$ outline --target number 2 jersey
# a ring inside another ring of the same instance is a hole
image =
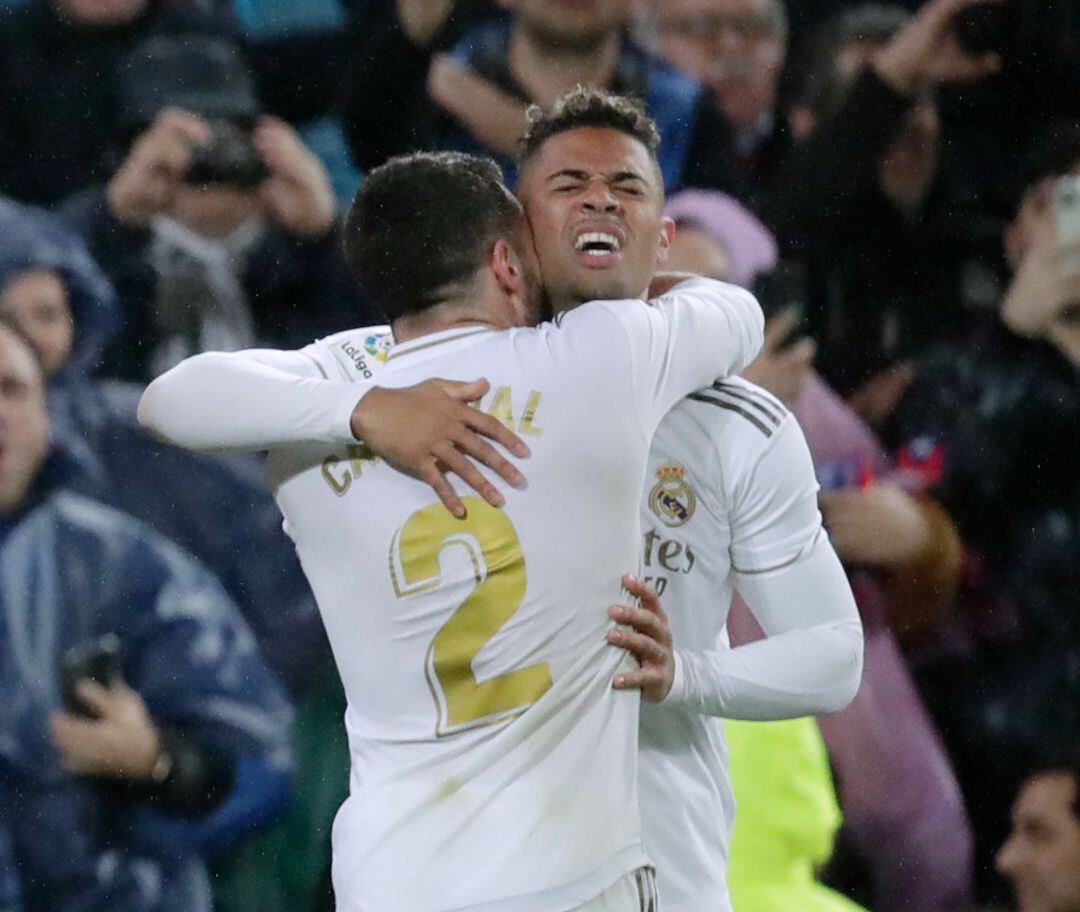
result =
[[[531,446],[526,490],[507,490],[504,510],[467,496],[468,517],[454,520],[425,484],[399,475],[343,434],[340,441],[280,447],[269,454],[268,476],[320,608],[349,702],[346,718],[351,757],[350,794],[335,820],[333,878],[341,912],[561,912],[592,898],[647,859],[642,847],[637,795],[638,693],[613,691],[612,677],[633,660],[605,642],[609,606],[620,600],[620,575],[640,568],[639,502],[652,434],[667,410],[686,393],[751,361],[761,342],[761,314],[751,295],[720,283],[693,279],[648,306],[639,301],[593,302],[538,328],[497,332],[471,325],[390,347],[383,336],[353,331],[304,348],[316,376],[339,383],[375,379],[383,387],[407,386],[432,377],[490,380],[492,389],[479,405],[517,431]]]

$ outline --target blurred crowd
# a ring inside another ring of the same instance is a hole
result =
[[[1066,0],[343,0],[5,0],[0,5],[0,703],[0,912],[329,910],[329,826],[348,785],[342,698],[314,603],[256,463],[231,454],[201,458],[163,445],[136,427],[133,410],[143,384],[197,351],[301,346],[322,335],[382,320],[343,265],[338,223],[365,170],[412,149],[456,148],[495,156],[511,181],[528,103],[548,103],[580,82],[640,97],[663,131],[660,161],[676,231],[670,264],[754,289],[767,313],[765,350],[745,375],[788,403],[801,421],[816,462],[824,521],[852,582],[866,630],[865,683],[849,710],[817,721],[731,724],[732,774],[740,806],[730,873],[736,909],[1006,910],[1080,912],[1080,269],[1080,4]],[[738,609],[730,622],[735,644],[761,635]],[[779,870],[832,892],[787,894]]]

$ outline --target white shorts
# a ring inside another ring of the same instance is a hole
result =
[[[600,895],[580,906],[574,912],[659,912],[658,897],[655,882],[654,870],[650,867],[643,867],[627,874]]]

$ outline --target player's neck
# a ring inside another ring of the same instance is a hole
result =
[[[429,335],[469,326],[481,326],[496,330],[508,329],[519,324],[512,315],[487,302],[482,300],[473,302],[448,301],[420,312],[401,317],[393,322],[392,329],[395,342],[399,344]]]

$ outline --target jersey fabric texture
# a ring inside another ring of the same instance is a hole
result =
[[[644,574],[657,587],[667,612],[674,642],[681,654],[727,648],[726,618],[739,572],[753,573],[792,562],[809,549],[822,530],[816,503],[817,487],[807,446],[795,418],[770,394],[743,379],[730,378],[691,395],[668,413],[654,436],[641,506]],[[726,879],[726,856],[735,811],[721,717],[702,714],[696,707],[676,705],[675,698],[641,707],[640,774],[642,810],[648,851],[655,864],[665,912],[722,912],[730,909]]]
[[[349,702],[346,718],[352,761],[350,795],[334,823],[334,880],[339,909],[354,912],[440,912],[460,909],[514,912],[557,912],[582,904],[648,861],[641,842],[637,797],[638,695],[612,690],[611,679],[632,660],[605,642],[608,606],[620,600],[620,575],[639,566],[638,504],[652,432],[673,403],[717,371],[740,369],[756,351],[756,303],[734,288],[701,281],[685,283],[656,308],[637,302],[592,302],[553,324],[501,333],[468,326],[389,348],[376,332],[333,337],[303,350],[326,379],[361,379],[377,363],[380,386],[407,386],[431,377],[488,376],[493,389],[480,404],[531,440],[530,487],[508,493],[504,511],[468,496],[469,517],[453,520],[425,485],[399,475],[355,445],[317,443],[272,450],[267,473],[323,615]]]

